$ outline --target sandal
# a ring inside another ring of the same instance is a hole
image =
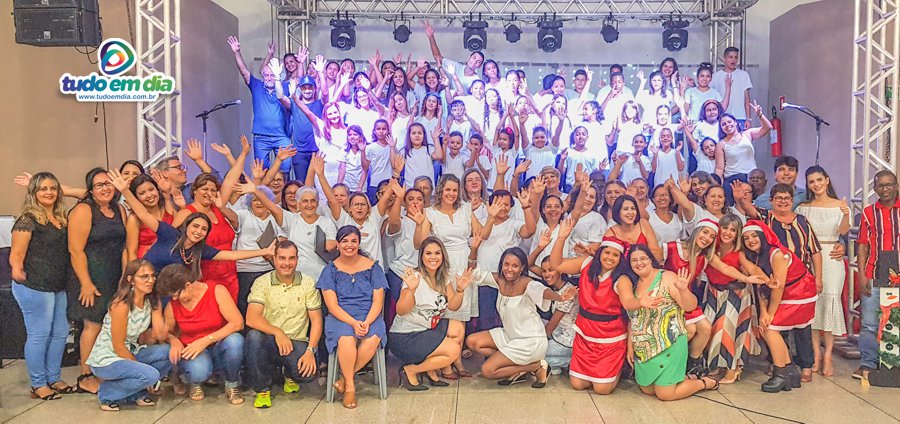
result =
[[[465,369],[460,369],[455,366],[455,365],[451,365],[452,368],[458,376],[460,378],[473,378],[474,376],[472,373]]]
[[[144,397],[135,401],[135,405],[139,407],[144,407],[155,406],[156,402],[152,399],[148,397]]]
[[[49,386],[58,394],[71,394],[76,392],[76,389],[63,381],[59,381]]]
[[[336,392],[340,394],[344,394],[345,392],[345,382],[342,377],[334,383],[333,386]]]
[[[116,412],[120,411],[120,404],[116,402],[110,402],[106,403],[102,402],[100,404],[100,408],[102,411],[111,412]]]
[[[527,380],[527,372],[521,372],[511,377],[506,379],[502,379],[497,382],[498,385],[503,386],[509,386],[524,382]]]
[[[354,409],[357,407],[357,403],[355,394],[355,390],[351,390],[353,391],[348,391],[344,392],[344,395],[342,401],[343,406],[348,409]]]
[[[534,372],[536,380],[532,383],[531,388],[541,388],[545,387],[549,378],[550,374],[550,366],[543,358],[540,362],[540,368]]]
[[[37,388],[33,387],[31,389],[31,399],[50,400],[57,400],[61,399],[60,395],[50,386],[42,386]],[[47,387],[51,392],[47,395],[41,396],[37,394],[37,390]]]
[[[699,379],[703,384],[704,390],[718,390],[720,385],[719,381],[716,380],[710,377],[703,377]],[[707,384],[707,380],[711,380],[714,384],[710,388]]]
[[[189,398],[194,401],[201,401],[205,399],[205,393],[202,385],[198,384],[192,384],[189,389],[188,394]]]
[[[238,387],[225,387],[225,393],[226,397],[229,403],[233,405],[241,405],[244,401],[243,394]]]
[[[86,379],[87,379],[95,376],[91,373],[87,373],[79,376],[76,380],[76,393],[80,393],[97,394],[97,391],[90,391],[82,387],[81,382]]]
[[[458,375],[454,372],[449,373],[449,374],[442,371],[441,376],[443,379],[450,380],[454,381],[459,380],[459,375]]]

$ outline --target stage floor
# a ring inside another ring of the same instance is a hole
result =
[[[397,364],[389,362],[389,398],[383,402],[377,398],[377,388],[371,384],[371,375],[362,377],[357,386],[359,407],[352,411],[342,408],[339,398],[332,404],[324,402],[324,388],[316,383],[304,385],[299,394],[285,395],[279,390],[273,391],[273,407],[265,410],[253,409],[253,391],[245,391],[245,403],[239,407],[227,404],[220,388],[209,388],[206,401],[194,402],[184,398],[175,399],[170,386],[164,385],[165,393],[159,405],[147,408],[125,407],[118,413],[100,412],[95,396],[86,395],[68,395],[57,401],[30,400],[27,390],[27,373],[23,359],[15,361],[0,371],[0,422],[27,423],[188,423],[264,422],[269,423],[486,423],[490,422],[527,423],[728,423],[781,423],[790,422],[734,408],[745,408],[806,423],[877,423],[900,422],[900,389],[864,388],[849,376],[856,364],[838,358],[834,377],[828,378],[816,375],[813,382],[793,391],[779,394],[766,394],[759,391],[759,385],[766,380],[761,363],[754,361],[738,383],[702,393],[690,399],[665,403],[641,394],[633,381],[623,381],[613,395],[603,396],[570,390],[567,377],[552,376],[548,387],[533,390],[527,383],[505,388],[497,386],[495,382],[477,378],[420,393],[411,393],[397,387]],[[74,385],[77,371],[75,367],[64,368],[64,377]],[[478,363],[472,360],[469,368],[476,371]]]

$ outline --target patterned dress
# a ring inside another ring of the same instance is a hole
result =
[[[648,296],[660,297],[665,300],[655,309],[643,308],[629,312],[631,335],[635,358],[635,381],[642,386],[658,385],[665,386],[676,384],[685,378],[687,355],[686,325],[684,319],[684,312],[671,295],[667,287],[660,285],[664,271],[660,270],[651,285]]]
[[[737,369],[748,361],[750,355],[760,354],[760,347],[752,332],[756,317],[753,310],[752,289],[713,268],[708,267],[705,274],[708,281],[705,314],[712,324],[711,336],[707,352],[707,362],[711,368]],[[740,269],[739,251],[732,251],[720,257],[722,262],[735,268]]]

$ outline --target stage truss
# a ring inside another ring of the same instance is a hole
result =
[[[897,67],[897,61],[900,56],[900,9],[900,0],[856,0],[855,5],[851,118],[851,163],[850,182],[852,194],[851,198],[854,214],[858,218],[862,209],[874,201],[873,177],[879,170],[888,169],[896,172],[898,161],[896,120],[898,115],[898,101],[894,91],[898,86],[900,74]],[[859,316],[855,308],[848,308],[848,321],[850,330]],[[855,268],[855,249],[851,248],[851,267]],[[851,234],[853,240],[858,231],[858,219]],[[851,283],[849,298],[853,300],[855,284]],[[851,273],[851,281],[855,281],[855,273]]]
[[[269,0],[275,6],[276,16],[284,36],[283,43],[290,52],[300,45],[308,46],[309,26],[320,20],[324,22],[336,16],[337,12],[348,12],[351,18],[379,19],[403,23],[415,19],[430,19],[463,20],[473,14],[484,20],[517,21],[527,23],[554,16],[561,20],[578,20],[601,21],[611,14],[618,20],[628,19],[661,20],[670,16],[696,19],[708,25],[710,33],[709,60],[714,63],[721,60],[721,54],[726,46],[737,46],[743,49],[745,13],[757,0],[508,0],[429,0],[423,1],[395,0]]]
[[[171,95],[159,97],[156,101],[137,104],[137,151],[139,160],[146,165],[157,161],[163,157],[174,154],[181,156],[182,122],[182,102],[180,94],[181,85],[180,0],[135,0],[136,48],[138,57],[137,64],[137,76],[141,77],[156,72],[161,72],[175,79],[176,91]]]

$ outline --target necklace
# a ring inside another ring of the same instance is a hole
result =
[[[186,255],[186,252],[183,246],[179,248],[179,252],[183,262],[186,265],[192,265],[195,260],[195,259],[192,254],[191,256]]]

